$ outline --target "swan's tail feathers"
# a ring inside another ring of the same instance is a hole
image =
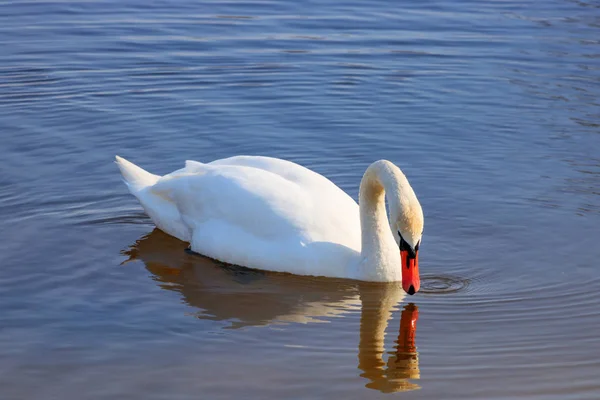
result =
[[[139,167],[123,158],[116,156],[116,162],[120,170],[124,180],[132,192],[136,192],[146,187],[154,185],[160,178],[160,176],[152,174]]]

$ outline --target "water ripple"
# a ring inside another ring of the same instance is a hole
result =
[[[470,283],[469,279],[466,279],[448,275],[442,276],[434,276],[425,274],[421,278],[421,286],[420,293],[426,295],[440,295],[451,294],[468,289]]]

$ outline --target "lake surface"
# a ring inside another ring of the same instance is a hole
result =
[[[588,399],[600,399],[600,5],[593,1],[430,1],[402,4],[391,1],[108,1],[0,1],[0,398],[5,399],[226,399],[233,398]],[[397,284],[378,285],[275,274],[234,268],[185,252],[186,245],[156,230],[124,186],[113,160],[116,153],[159,175],[180,168],[186,159],[205,161],[240,154],[276,156],[295,161],[326,175],[356,199],[361,176],[371,161],[387,158],[405,170],[425,212],[425,233],[420,255],[423,290],[407,300]]]

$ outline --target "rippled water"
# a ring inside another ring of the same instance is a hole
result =
[[[395,391],[399,397],[426,399],[596,399],[600,397],[600,271],[600,35],[600,7],[593,1],[433,1],[404,4],[388,1],[151,1],[0,1],[0,392],[2,399],[199,398],[376,398]],[[186,158],[204,161],[239,154],[260,154],[291,159],[324,174],[356,198],[360,178],[368,163],[385,157],[406,171],[423,205],[426,219],[420,266],[424,278],[422,292],[407,301],[399,287],[265,273],[222,265],[185,251],[186,245],[155,230],[122,183],[112,158],[117,153],[158,174],[178,169]]]

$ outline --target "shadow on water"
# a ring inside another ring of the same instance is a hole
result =
[[[122,254],[130,257],[125,263],[136,260],[142,261],[154,279],[162,289],[179,292],[186,303],[199,311],[194,313],[197,318],[228,322],[227,330],[250,326],[264,326],[289,323],[314,323],[323,322],[349,312],[360,310],[361,314],[358,347],[358,366],[361,376],[369,380],[365,387],[387,393],[414,390],[421,387],[409,380],[420,378],[418,353],[415,344],[416,324],[418,317],[418,307],[411,303],[403,308],[400,320],[400,328],[394,351],[388,353],[388,361],[383,360],[386,353],[384,339],[388,322],[404,297],[404,292],[399,283],[380,284],[298,276],[252,270],[220,263],[211,259],[185,251],[187,244],[167,235],[157,229],[140,239]]]

